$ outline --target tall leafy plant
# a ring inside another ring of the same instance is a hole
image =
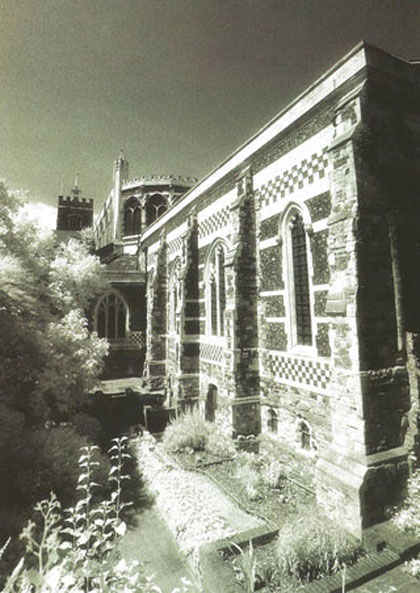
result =
[[[97,505],[93,504],[93,491],[97,487],[92,478],[96,462],[96,447],[84,447],[79,460],[80,472],[77,489],[81,496],[76,505],[63,511],[60,503],[53,493],[35,507],[39,522],[29,521],[21,535],[26,547],[26,553],[7,580],[3,593],[114,593],[119,590],[128,593],[161,593],[151,577],[138,562],[127,564],[120,556],[117,544],[127,528],[121,517],[122,510],[131,503],[122,501],[124,482],[130,479],[124,470],[125,461],[130,457],[127,451],[127,439],[113,439],[110,451],[112,464],[109,476],[110,481],[113,486],[110,498]],[[176,593],[187,593],[192,589],[185,579]]]

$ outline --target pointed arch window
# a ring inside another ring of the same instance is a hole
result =
[[[180,261],[178,258],[173,265],[172,272],[170,277],[169,286],[169,307],[170,311],[169,318],[169,329],[173,331],[178,331],[177,322],[177,318],[181,304],[181,283],[180,276],[181,266]]]
[[[309,425],[306,421],[302,419],[299,423],[298,429],[299,433],[299,439],[301,448],[305,450],[310,450],[312,447],[312,440],[311,429]]]
[[[141,232],[141,206],[139,202],[136,198],[132,198],[127,201],[124,207],[124,236],[128,236],[138,234]]]
[[[285,236],[288,279],[288,289],[289,297],[292,340],[293,345],[308,346],[312,346],[313,342],[309,265],[308,242],[307,233],[301,212],[296,208],[292,208],[286,217],[285,231],[287,236]]]
[[[267,425],[269,432],[277,434],[278,430],[278,417],[277,413],[273,408],[269,408],[268,410],[267,419]]]
[[[225,247],[223,243],[219,242],[212,249],[208,262],[207,276],[208,284],[208,294],[207,298],[208,308],[208,329],[210,334],[216,336],[223,336],[225,332],[224,328],[225,324],[226,294],[225,261]]]
[[[147,199],[146,206],[146,225],[148,226],[156,220],[167,210],[167,206],[165,198],[160,194],[155,194]]]
[[[97,304],[96,315],[96,329],[98,336],[110,339],[122,339],[126,337],[128,317],[128,312],[126,304],[118,294],[114,292],[110,292],[103,296]]]

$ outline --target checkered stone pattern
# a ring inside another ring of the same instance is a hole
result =
[[[140,348],[145,348],[146,344],[146,340],[145,333],[144,331],[131,331],[129,337],[130,343],[137,345]]]
[[[199,233],[200,239],[211,234],[228,225],[229,221],[229,208],[227,207],[219,210],[205,219],[200,222],[199,227]]]
[[[266,363],[266,370],[280,382],[289,383],[317,391],[325,391],[328,389],[330,380],[330,366],[328,362],[303,358],[289,356],[283,353],[269,351]]]
[[[293,193],[312,183],[317,179],[325,177],[328,165],[327,148],[324,148],[321,153],[314,153],[311,157],[303,159],[300,163],[295,165],[290,169],[270,180],[265,184],[258,189],[261,207],[266,207],[282,198],[284,198]]]
[[[169,254],[172,254],[176,252],[181,250],[182,246],[182,237],[180,236],[174,239],[168,243],[168,248]]]
[[[223,360],[223,348],[217,345],[204,343],[200,345],[200,359],[204,360],[219,364],[222,364]]]

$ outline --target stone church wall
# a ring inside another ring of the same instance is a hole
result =
[[[171,405],[186,408],[198,404],[207,417],[228,416],[234,436],[268,433],[283,446],[314,464],[318,500],[355,533],[383,518],[387,506],[397,503],[408,469],[406,446],[418,447],[418,356],[420,269],[420,206],[419,193],[420,107],[418,93],[419,68],[361,44],[204,180],[189,192],[143,234],[142,245],[147,261],[148,344],[147,371],[167,385]]]

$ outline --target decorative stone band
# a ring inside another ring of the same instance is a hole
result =
[[[131,331],[129,335],[129,339],[130,343],[137,345],[140,348],[145,348],[146,343],[145,336],[145,332],[143,331]]]
[[[306,358],[275,351],[265,351],[263,354],[263,375],[274,377],[277,382],[293,386],[301,387],[318,392],[324,393],[328,392],[331,374],[329,362],[324,360]]]
[[[168,243],[168,249],[170,254],[174,253],[181,250],[182,246],[182,237],[180,236],[174,239]]]
[[[200,360],[211,362],[219,365],[223,364],[223,347],[214,344],[204,343],[200,343]]]
[[[328,165],[327,146],[321,152],[315,153],[305,158],[298,164],[293,165],[290,169],[284,171],[259,188],[256,192],[259,198],[260,206],[264,208],[293,193],[312,183],[316,180],[325,177]]]
[[[200,239],[214,232],[219,230],[224,227],[228,224],[230,220],[229,215],[229,207],[225,207],[210,215],[199,223],[199,235]]]

